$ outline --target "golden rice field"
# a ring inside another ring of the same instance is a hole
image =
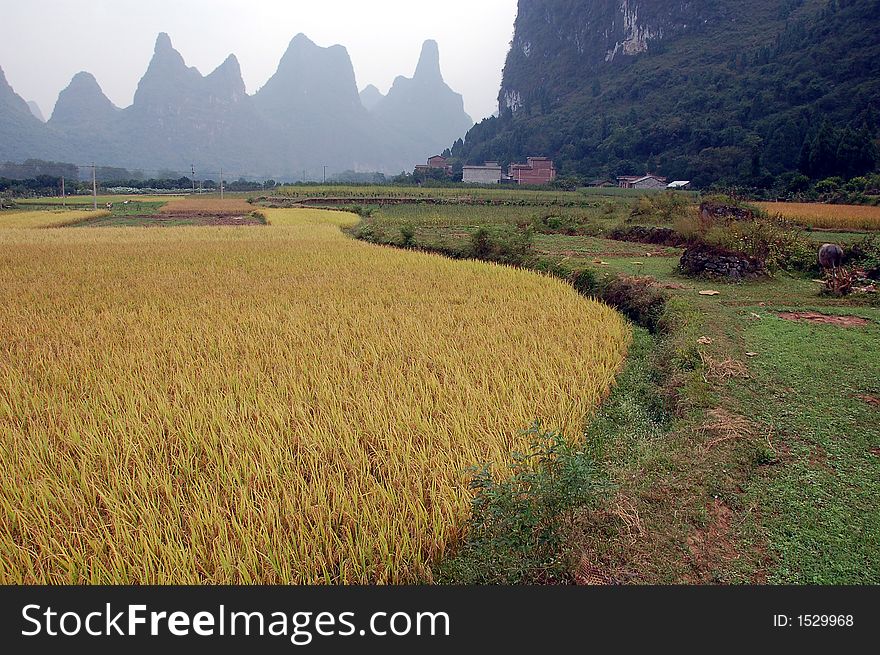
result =
[[[0,229],[9,228],[21,229],[36,228],[48,228],[70,226],[91,219],[109,216],[110,212],[105,210],[93,211],[65,211],[8,211],[0,212]]]
[[[247,214],[254,211],[254,207],[243,198],[227,198],[223,199],[211,197],[202,198],[197,196],[173,199],[160,208],[160,213],[173,215],[206,212],[240,213]]]
[[[352,221],[347,214],[307,210],[269,210],[270,227],[177,227],[162,229],[0,230],[0,476],[0,583],[402,583],[429,579],[429,566],[455,539],[468,512],[467,467],[481,462],[505,460],[510,450],[526,446],[519,432],[537,418],[574,436],[611,385],[628,346],[629,330],[615,311],[582,298],[562,282],[524,271],[378,247],[348,239],[337,228]]]
[[[796,223],[815,228],[867,230],[880,230],[880,207],[859,205],[836,205],[816,203],[755,203],[762,209],[772,216],[778,214]]]

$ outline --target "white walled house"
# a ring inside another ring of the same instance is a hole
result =
[[[500,184],[502,179],[502,168],[499,162],[487,162],[482,166],[464,166],[462,170],[463,172],[463,182],[471,184]]]

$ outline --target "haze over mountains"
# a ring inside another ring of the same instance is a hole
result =
[[[439,47],[434,41],[426,41],[413,78],[398,77],[387,95],[367,86],[363,97],[358,93],[353,66],[344,46],[319,47],[301,33],[292,39],[273,76],[253,96],[246,93],[238,60],[231,54],[217,69],[205,76],[187,64],[166,33],[158,35],[152,59],[129,108],[117,108],[104,94],[97,80],[87,72],[78,73],[61,93],[48,123],[36,117],[27,103],[12,90],[0,68],[0,160],[36,158],[142,169],[188,170],[193,163],[199,171],[217,172],[221,168],[236,175],[298,179],[304,171],[319,171],[325,165],[332,170],[380,171],[390,173],[408,170],[463,136],[473,123],[464,111],[462,98],[444,83],[440,69]]]

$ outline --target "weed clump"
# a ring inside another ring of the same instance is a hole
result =
[[[484,261],[488,261],[520,267],[528,267],[532,265],[536,258],[533,247],[533,234],[531,230],[519,230],[511,228],[491,232],[485,228],[479,228],[471,237],[468,251],[468,255],[472,258]]]
[[[571,532],[577,510],[595,505],[611,488],[606,476],[597,463],[581,448],[571,443],[559,432],[547,432],[537,423],[523,434],[531,438],[529,453],[512,454],[511,475],[505,477],[494,474],[490,465],[476,470],[469,486],[477,493],[472,502],[472,513],[466,537],[455,555],[441,564],[438,576],[441,582],[459,584],[517,584],[545,582],[567,578],[568,573],[560,555],[566,538]]]

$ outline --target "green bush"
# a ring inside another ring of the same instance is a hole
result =
[[[658,327],[669,296],[652,284],[656,281],[651,278],[644,278],[623,276],[612,279],[605,284],[601,291],[601,299],[625,315],[638,325],[646,328],[653,333],[658,331]]]
[[[568,279],[577,292],[585,296],[592,297],[598,297],[601,293],[601,285],[594,271],[588,268],[583,268],[574,271],[569,274]]]
[[[535,254],[533,248],[533,232],[529,230],[520,230],[511,226],[492,232],[482,227],[472,234],[470,242],[469,254],[471,258],[487,261],[491,261],[514,266],[529,267],[535,262]]]
[[[411,224],[407,223],[400,227],[400,245],[404,248],[412,248],[415,244],[415,227]]]
[[[763,261],[771,272],[779,270],[814,272],[817,268],[817,255],[818,249],[815,243],[804,235],[802,229],[797,229],[778,219],[760,219],[753,221],[737,221],[724,228],[711,230],[706,237],[707,242],[731,250],[744,253]]]
[[[855,242],[846,250],[845,257],[845,263],[862,268],[863,268],[868,276],[875,280],[880,279],[880,237],[875,234],[870,234]]]
[[[596,462],[581,448],[567,441],[561,433],[544,431],[538,422],[524,433],[532,438],[529,453],[513,453],[510,476],[495,475],[489,465],[475,471],[470,486],[476,493],[472,502],[472,514],[465,539],[455,554],[440,565],[438,574],[439,582],[457,584],[518,584],[544,582],[567,578],[568,574],[562,556],[577,510],[595,505],[610,489],[607,479]]]
[[[664,223],[672,223],[676,218],[686,215],[692,207],[692,203],[690,197],[671,191],[658,193],[642,196],[631,214],[630,221]]]
[[[542,234],[564,234],[570,236],[596,236],[602,231],[599,226],[591,222],[590,216],[585,213],[578,213],[567,215],[560,215],[556,213],[546,213],[536,217],[532,223],[533,230]]]

